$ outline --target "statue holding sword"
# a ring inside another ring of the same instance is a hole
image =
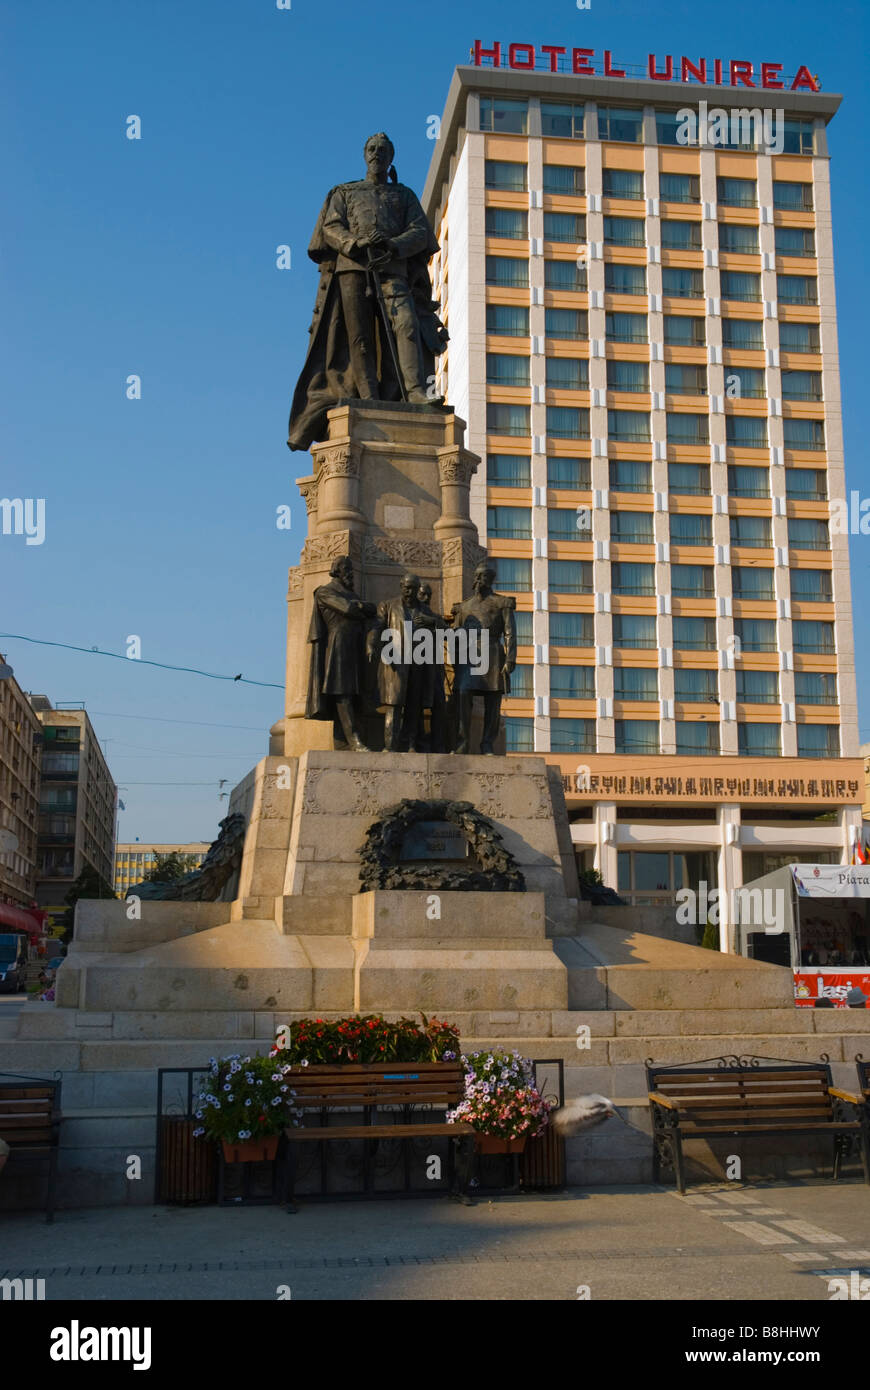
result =
[[[403,400],[414,405],[440,405],[432,389],[435,356],[446,347],[447,333],[437,316],[428,271],[428,259],[440,248],[414,191],[398,182],[392,164],[395,148],[384,132],[370,135],[365,145],[366,178],[334,187],[326,197],[309,249],[309,256],[320,265],[320,282],[311,328],[308,354],[294,394],[288,443],[291,449],[304,449],[326,434],[326,411],[341,399]]]

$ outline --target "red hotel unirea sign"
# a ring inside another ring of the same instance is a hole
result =
[[[666,55],[660,65],[657,54],[649,54],[647,60],[648,77],[656,80],[781,90],[787,86],[780,78],[784,64],[763,61],[755,67],[751,61],[714,59],[708,66],[707,58],[691,59]],[[611,50],[604,50],[600,67],[594,66],[595,49],[558,46],[546,44],[511,43],[504,48],[500,42],[495,42],[487,49],[480,40],[474,40],[472,51],[474,66],[483,66],[485,58],[494,66],[526,71],[535,69],[538,53],[548,56],[550,72],[557,72],[559,56],[570,54],[570,67],[573,74],[625,78],[627,72],[614,66]],[[788,90],[819,90],[817,81],[805,65],[800,65]]]

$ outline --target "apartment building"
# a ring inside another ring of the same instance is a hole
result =
[[[131,886],[142,881],[147,873],[155,867],[158,857],[177,855],[185,862],[187,872],[192,872],[199,867],[210,847],[209,842],[169,843],[143,843],[136,841],[127,843],[117,843],[115,850],[115,860],[114,887],[117,894],[123,897]]]
[[[37,820],[39,800],[39,761],[42,730],[39,721],[4,658],[0,655],[0,903],[16,908],[27,908],[34,902],[36,889],[37,845]]]

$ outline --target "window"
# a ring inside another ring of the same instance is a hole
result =
[[[620,141],[631,143],[642,143],[643,135],[643,113],[641,109],[633,109],[614,107],[607,107],[598,105],[598,139]]]
[[[761,277],[757,273],[722,270],[720,274],[721,297],[728,300],[748,302],[761,302]]]
[[[705,366],[670,363],[665,366],[665,378],[666,392],[670,394],[691,395],[707,395],[707,375]]]
[[[790,573],[791,598],[795,601],[832,602],[832,575],[830,570],[791,568]]]
[[[624,312],[607,312],[606,317],[606,335],[612,342],[631,343],[646,343],[648,339],[648,322],[647,315]]]
[[[696,617],[682,617],[674,616],[673,621],[673,641],[675,650],[708,650],[716,648],[716,622],[714,618]]]
[[[604,265],[605,277],[605,291],[612,293],[646,295],[646,267],[641,265],[631,265],[608,262]]]
[[[587,338],[588,334],[588,316],[585,310],[554,308],[546,308],[545,313],[545,330],[549,338],[573,339]]]
[[[649,441],[650,437],[649,415],[638,411],[620,410],[608,410],[607,414],[608,422],[608,436],[611,440],[623,442],[642,442]]]
[[[541,101],[541,123],[543,136],[582,139],[584,134],[584,119],[585,109],[582,104],[561,104]]]
[[[732,566],[732,590],[735,598],[755,600],[772,600],[774,596],[774,580],[773,569],[768,567],[740,566]]]
[[[604,224],[604,241],[608,244],[632,247],[643,247],[645,243],[645,223],[643,219],[621,217],[605,216],[603,220]]]
[[[813,758],[838,758],[840,754],[839,725],[829,724],[798,724],[797,730],[798,756]]]
[[[790,499],[816,501],[827,500],[827,477],[824,470],[810,469],[801,469],[789,467],[785,469],[786,491],[786,497]]]
[[[709,722],[702,720],[689,721],[677,720],[675,725],[676,741],[676,751],[678,755],[690,755],[711,756],[719,753],[720,747],[718,722]]]
[[[487,511],[487,531],[489,538],[498,538],[523,539],[531,538],[531,508],[500,506],[488,506]]]
[[[614,667],[614,699],[631,701],[658,700],[658,674],[656,668],[642,667],[618,667]]]
[[[544,266],[545,274],[545,287],[552,290],[574,292],[585,292],[587,285],[587,273],[585,268],[579,266],[572,260],[545,260]]]
[[[633,596],[655,595],[654,570],[654,564],[620,562],[611,563],[611,589],[614,594]]]
[[[522,487],[531,487],[530,462],[530,455],[488,454],[486,461],[486,478],[488,483],[493,486]]]
[[[756,181],[752,180],[724,177],[717,177],[717,203],[727,206],[748,207],[757,207]]]
[[[515,611],[515,622],[518,646],[529,646],[533,644],[533,614],[529,611],[518,611]]]
[[[603,196],[634,200],[643,200],[644,194],[643,173],[639,171],[614,169],[605,167],[602,172],[603,180]]]
[[[697,144],[697,138],[691,138],[687,140],[686,135],[692,133],[687,128],[687,124],[676,111],[664,111],[656,110],[655,114],[657,143],[672,146],[684,147],[688,144]]]
[[[774,652],[778,650],[775,619],[739,618],[734,620],[735,635],[741,644],[738,650],[748,652]]]
[[[534,718],[505,717],[506,749],[507,753],[529,753],[534,752]]]
[[[770,495],[769,486],[769,470],[765,468],[749,466],[728,466],[728,491],[734,497],[765,498]]]
[[[736,679],[737,697],[738,702],[749,703],[766,703],[771,704],[779,702],[779,680],[777,671],[757,670],[738,670]]]
[[[780,757],[780,726],[774,723],[738,723],[738,753],[743,756],[766,757]]]
[[[811,704],[836,705],[838,701],[837,696],[837,678],[834,673],[799,671],[795,673],[795,698],[798,703]]]
[[[670,492],[682,495],[706,495],[710,493],[710,472],[709,465],[669,463],[668,468],[668,487]]]
[[[726,419],[726,440],[729,447],[742,448],[767,448],[767,422],[764,417],[754,416],[728,415]]]
[[[684,269],[673,267],[662,267],[663,294],[672,297],[695,298],[703,298],[703,272],[699,269]]]
[[[790,211],[813,211],[813,188],[811,183],[773,180],[773,205],[775,209]]]
[[[552,718],[550,722],[550,747],[552,752],[567,752],[592,753],[596,752],[595,729],[595,719]]]
[[[528,259],[523,259],[486,255],[486,283],[502,287],[517,288],[528,287]]]
[[[613,619],[613,646],[635,649],[653,649],[657,648],[656,619],[654,615],[640,615],[614,614]]]
[[[720,252],[729,252],[741,254],[759,254],[758,227],[732,223],[718,223],[718,243]]]
[[[549,618],[549,642],[550,646],[590,647],[594,646],[594,617],[592,613],[550,612]]]
[[[589,458],[548,456],[547,461],[547,481],[549,487],[588,491],[591,487],[591,464]]]
[[[693,220],[662,220],[661,222],[661,245],[662,249],[681,250],[700,250],[702,245],[701,238],[701,223]]]
[[[531,664],[523,663],[516,665],[510,677],[510,693],[512,697],[529,699],[533,697],[534,692],[533,685],[533,668]]]
[[[585,216],[579,214],[558,212],[544,212],[544,239],[557,242],[565,242],[576,243],[586,239],[586,221]]]
[[[821,450],[825,449],[824,421],[790,418],[786,417],[783,421],[784,441],[785,448],[796,450]]]
[[[651,464],[647,462],[630,460],[611,460],[609,464],[609,489],[614,492],[647,493],[651,491]]]
[[[690,598],[712,598],[714,594],[714,571],[712,565],[695,565],[671,563],[671,588],[673,597]]]
[[[725,377],[725,391],[726,397],[734,399],[751,398],[764,398],[766,394],[766,384],[764,368],[727,366]]]
[[[595,668],[591,666],[583,666],[552,664],[550,668],[550,693],[552,698],[595,699]]]
[[[667,437],[668,443],[679,445],[706,445],[709,441],[708,415],[667,412]]]
[[[822,401],[822,377],[820,372],[783,369],[782,374],[782,399],[797,400]]]
[[[546,384],[549,389],[570,390],[588,390],[588,361],[584,359],[560,357],[546,357]]]
[[[583,196],[585,189],[585,169],[581,167],[547,164],[543,165],[543,192],[552,195]]]
[[[487,188],[503,191],[520,192],[527,191],[527,165],[523,163],[501,161],[485,160],[485,184]]]
[[[653,517],[651,512],[612,511],[610,517],[611,541],[636,544],[651,544],[653,540]]]
[[[501,97],[494,98],[480,97],[480,130],[489,132],[527,134],[528,128],[528,103],[524,100],[513,100]]]
[[[779,300],[786,304],[814,305],[818,303],[816,277],[806,276],[798,276],[777,274],[777,292]]]
[[[487,375],[487,384],[516,387],[527,387],[530,383],[530,357],[514,354],[492,353],[486,353]]]
[[[732,545],[759,548],[770,548],[772,544],[771,533],[771,521],[769,517],[738,515],[730,517],[730,540]]]
[[[649,392],[649,371],[648,364],[644,362],[624,361],[612,359],[607,361],[607,386],[610,391],[636,392]]]
[[[700,182],[699,175],[661,172],[659,178],[660,190],[660,200],[667,202],[695,202],[700,200]]]
[[[672,513],[669,518],[670,526],[670,544],[697,546],[712,545],[712,519],[709,514]]]
[[[496,588],[501,591],[512,592],[524,592],[532,589],[532,563],[530,558],[503,557],[492,557],[491,561],[496,567]]]
[[[764,350],[763,326],[761,320],[736,319],[723,316],[722,323],[723,345],[728,348],[740,350]]]
[[[658,720],[624,720],[616,719],[615,724],[615,749],[616,753],[643,754],[657,754],[659,750],[659,731]]]
[[[663,323],[664,327],[664,343],[668,345],[681,346],[705,346],[705,322],[703,318],[687,315],[664,315]]]
[[[589,594],[593,593],[593,566],[591,561],[569,560],[549,560],[548,565],[548,588],[551,593]]]
[[[787,227],[775,227],[775,254],[781,256],[816,257],[814,230],[810,229]]]
[[[810,550],[830,550],[830,540],[828,522],[820,519],[800,518],[788,518],[788,543],[790,548]]]
[[[528,213],[522,210],[493,207],[487,207],[485,211],[485,230],[487,235],[504,238],[528,240]]]
[[[530,436],[530,407],[524,406],[500,403],[487,403],[487,433],[515,436]]]
[[[675,699],[683,703],[718,703],[718,672],[714,669],[677,667],[674,671],[674,679]]]
[[[813,122],[809,120],[799,120],[794,119],[781,122],[783,129],[783,153],[790,154],[812,154],[814,150],[814,143]]]
[[[510,336],[529,337],[529,308],[521,306],[496,304],[486,305],[487,332],[504,336]]]
[[[589,408],[576,408],[556,406],[548,406],[546,411],[547,427],[547,434],[553,438],[566,438],[570,439],[589,438]]]
[[[793,650],[797,653],[835,655],[834,623],[826,621],[799,619],[792,619]]]
[[[548,535],[550,539],[573,541],[587,541],[591,539],[591,515],[588,509],[549,508],[547,513]]]
[[[781,350],[810,353],[818,353],[820,349],[819,324],[787,322],[780,321],[779,326],[779,337]]]

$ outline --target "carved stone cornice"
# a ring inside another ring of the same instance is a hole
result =
[[[445,450],[440,450],[438,456],[439,480],[442,486],[448,484],[457,483],[468,485],[472,477],[476,473],[479,461],[477,456],[463,449],[452,448]]]
[[[339,530],[327,534],[310,537],[304,543],[301,559],[302,564],[335,559],[346,554],[357,563],[361,553],[361,538],[357,533],[346,530]]]
[[[467,537],[453,537],[441,543],[442,547],[442,562],[445,568],[455,568],[460,566],[464,563],[474,568],[488,558],[486,549]]]
[[[441,549],[438,542],[390,537],[378,537],[368,536],[365,540],[363,555],[365,564],[391,564],[399,566],[438,566],[441,558]]]
[[[346,477],[359,476],[359,449],[348,442],[337,445],[327,445],[312,452],[315,464],[317,478]]]
[[[297,485],[305,503],[308,516],[317,511],[318,499],[318,479],[314,476],[297,480]]]

